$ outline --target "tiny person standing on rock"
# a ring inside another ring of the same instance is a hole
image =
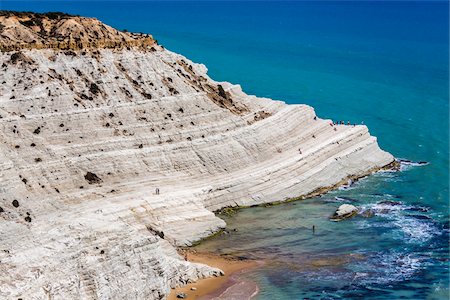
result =
[[[159,195],[160,191],[159,192],[159,188],[156,188],[156,195]]]

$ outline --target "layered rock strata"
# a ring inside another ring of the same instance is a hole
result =
[[[0,70],[0,297],[4,299],[20,298],[29,299],[125,299],[164,299],[172,287],[207,276],[219,275],[220,271],[206,266],[187,262],[176,253],[175,246],[188,245],[226,226],[213,212],[226,206],[248,206],[284,200],[324,190],[350,178],[363,176],[393,162],[393,156],[379,148],[375,137],[370,135],[366,126],[331,125],[331,121],[317,118],[312,107],[305,105],[288,105],[283,102],[246,95],[238,85],[215,81],[208,77],[206,67],[165,49],[145,37],[143,42],[132,34],[117,31],[93,19],[66,16],[62,19],[48,21],[43,15],[27,15],[34,23],[41,24],[48,34],[32,35],[39,29],[21,23],[21,14],[2,12],[0,19]],[[92,38],[72,44],[73,37],[82,36],[81,31]],[[31,48],[29,38],[36,41]]]

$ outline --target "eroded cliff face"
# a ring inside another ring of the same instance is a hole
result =
[[[219,270],[183,261],[173,246],[188,245],[226,226],[213,212],[226,206],[251,205],[283,200],[324,190],[352,177],[362,176],[389,164],[395,159],[390,154],[381,150],[365,126],[330,125],[331,121],[315,118],[314,109],[305,105],[287,105],[283,102],[246,95],[239,86],[216,82],[208,77],[206,68],[153,43],[112,47],[95,47],[97,42],[83,43],[69,51],[46,42],[46,38],[36,47],[21,46],[26,38],[10,32],[24,31],[17,15],[2,17],[0,71],[0,294],[1,298],[54,299],[80,298],[120,299],[127,298],[163,299],[172,287],[207,276],[218,275]],[[90,35],[98,28],[106,28],[113,36],[105,36],[101,43],[113,45],[123,34],[95,20],[68,16],[56,28],[63,38],[83,32]],[[72,22],[91,24],[82,30]]]
[[[156,45],[156,43],[152,36],[147,34],[139,34],[119,31],[95,19],[69,15],[62,13],[53,13],[41,14],[25,12],[20,12],[0,11],[0,51],[9,51],[23,49],[36,49],[51,48],[63,50],[97,49],[106,48],[111,48],[140,47],[144,48]]]

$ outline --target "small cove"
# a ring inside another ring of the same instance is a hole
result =
[[[313,106],[319,117],[366,124],[383,149],[400,158],[430,163],[423,166],[406,166],[398,173],[381,172],[363,179],[350,188],[333,191],[322,196],[266,208],[261,207],[245,209],[226,220],[231,233],[213,238],[199,245],[199,249],[267,261],[265,266],[246,274],[247,279],[255,281],[261,287],[257,299],[362,299],[448,299],[449,229],[449,189],[448,6],[447,2],[351,2],[231,2],[113,1],[105,5],[100,1],[2,1],[0,9],[36,11],[59,11],[95,17],[114,27],[153,34],[165,47],[207,66],[212,78],[241,84],[246,93],[282,100],[292,104],[303,103]],[[336,224],[327,219],[342,202],[375,212],[372,218],[357,217]]]
[[[449,233],[445,215],[440,214],[429,207],[413,201],[396,188],[408,178],[408,172],[418,171],[412,169],[397,173],[381,172],[363,179],[350,187],[330,192],[319,197],[268,207],[245,208],[232,216],[224,218],[228,225],[226,233],[210,238],[195,248],[201,251],[215,251],[221,254],[265,261],[265,265],[245,275],[258,283],[261,291],[256,299],[283,299],[316,298],[325,299],[346,298],[399,299],[403,297],[410,299],[444,299],[447,292],[446,269],[449,260],[447,239]],[[374,215],[369,218],[359,215],[351,219],[339,222],[331,222],[328,218],[341,203],[350,203],[359,207],[361,211],[371,211]],[[378,193],[382,187],[385,193]]]

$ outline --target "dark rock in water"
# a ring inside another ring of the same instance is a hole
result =
[[[402,159],[397,160],[401,163],[409,165],[418,166],[424,165],[428,165],[430,163],[425,161],[420,161],[416,162],[408,160]]]
[[[360,214],[360,215],[366,218],[370,218],[374,216],[375,214],[373,210],[369,209],[364,211]]]
[[[184,299],[188,297],[187,296],[185,293],[177,293],[176,297],[180,299]]]
[[[13,199],[12,204],[15,208],[19,207],[19,203],[18,200],[14,200]]]
[[[412,207],[405,209],[406,211],[417,212],[428,212],[429,210],[428,208],[422,207]]]
[[[342,204],[330,218],[330,220],[335,221],[339,221],[350,218],[354,216],[358,213],[358,209],[354,206],[349,204]]]
[[[87,172],[85,176],[84,177],[89,183],[90,184],[98,183],[102,181],[97,175],[91,172]]]
[[[404,159],[399,159],[397,160],[401,163],[414,163],[412,161]]]
[[[401,205],[402,203],[398,201],[386,200],[378,202],[378,204],[388,205],[393,206]]]
[[[410,217],[421,220],[432,220],[432,218],[424,215],[407,215],[405,216]]]

